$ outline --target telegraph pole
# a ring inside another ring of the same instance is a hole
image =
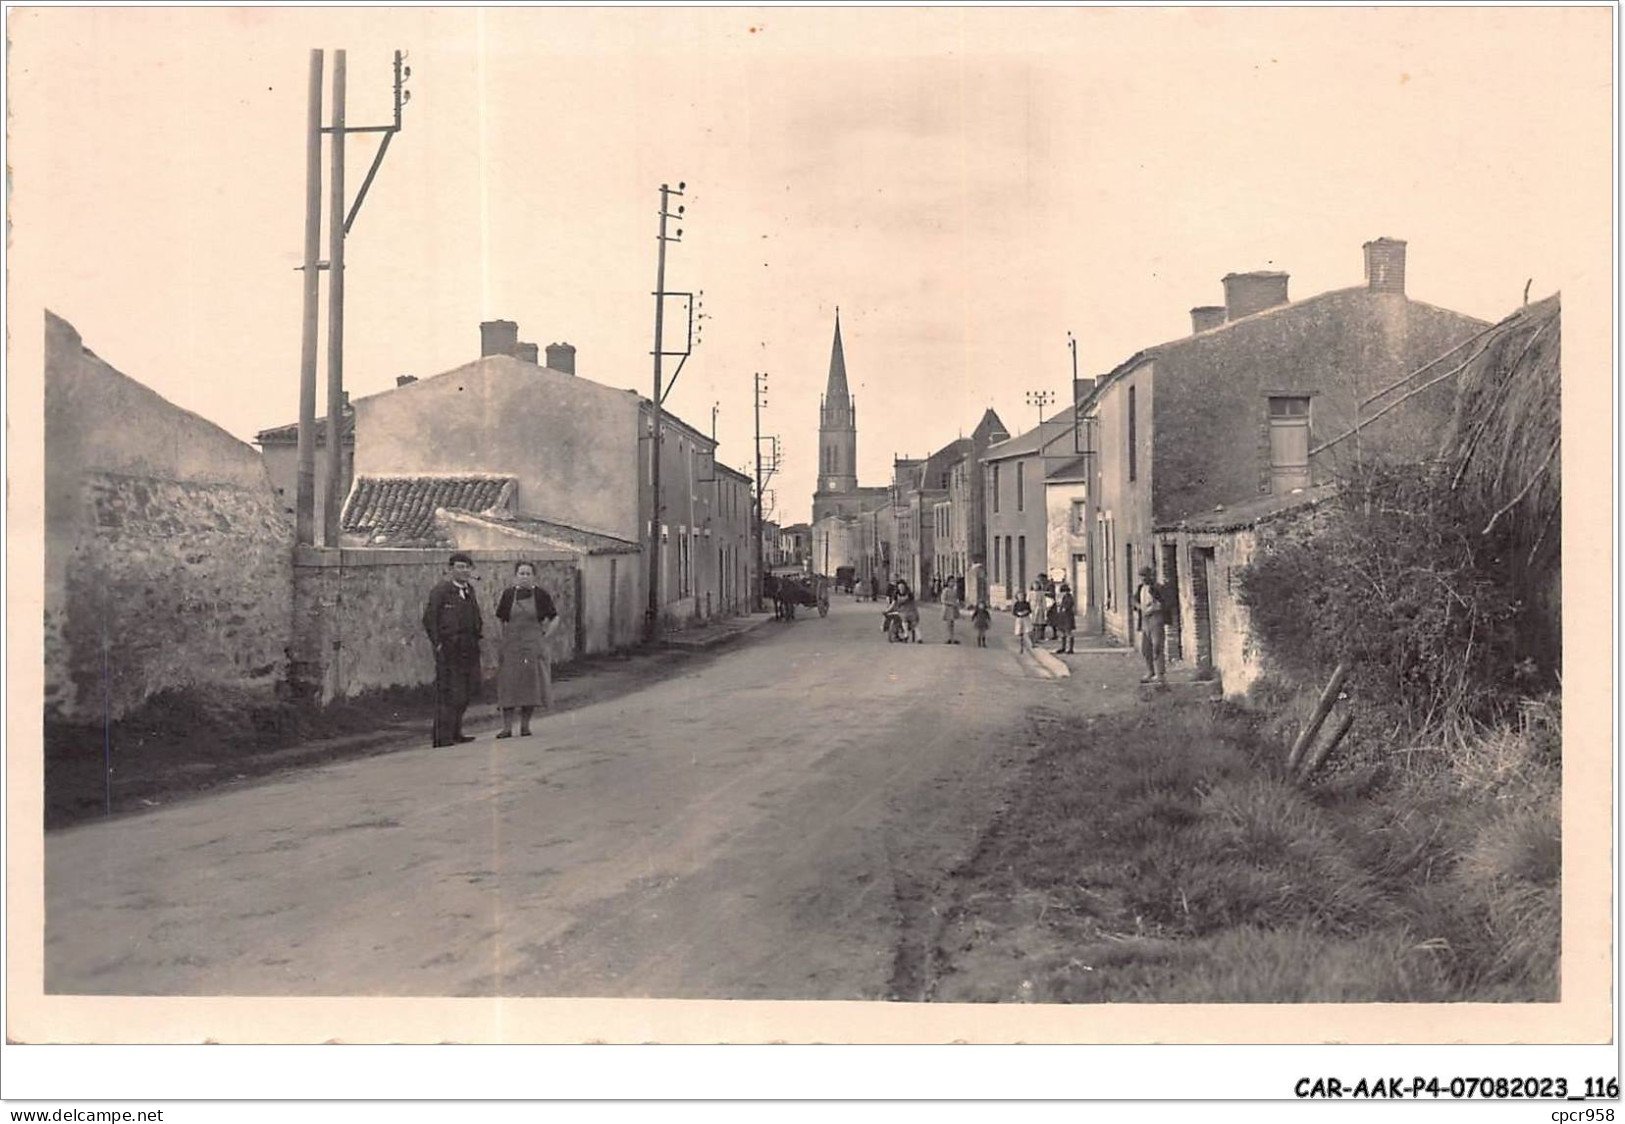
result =
[[[679,206],[677,215],[669,212],[669,200],[672,195],[682,196],[687,183],[681,182],[676,190],[663,183],[660,188],[661,197],[655,299],[651,452],[651,514],[648,589],[648,606],[646,612],[646,639],[652,643],[658,638],[660,605],[662,507],[661,490],[662,406],[664,395],[663,385],[665,278],[667,242],[681,240],[682,230],[678,229],[675,236],[668,236],[668,219],[681,218],[683,207]]]
[[[336,49],[332,80],[329,257],[326,459],[326,474],[324,504],[324,542],[330,549],[339,546],[342,461],[341,429],[344,393],[343,389],[345,190],[346,51]]]
[[[306,221],[303,265],[304,279],[296,517],[296,543],[312,546],[315,539],[315,412],[320,271],[329,269],[328,409],[325,439],[327,476],[323,500],[323,538],[328,547],[338,546],[343,472],[343,360],[344,240],[380,167],[392,136],[402,128],[402,108],[412,95],[403,86],[412,73],[401,50],[394,53],[394,111],[392,123],[374,126],[346,125],[346,51],[334,51],[332,125],[321,126],[324,50],[311,50],[307,140]],[[345,136],[351,133],[382,133],[382,140],[356,199],[345,212]],[[329,261],[319,261],[321,237],[321,137],[329,132],[333,139],[329,226]]]
[[[296,501],[296,543],[313,546],[315,487],[314,447],[319,287],[319,264],[321,221],[321,118],[323,91],[324,51],[314,48],[310,53],[309,95],[307,123],[306,213],[303,268],[303,312],[299,422],[297,443],[298,465]]]
[[[756,579],[752,593],[753,611],[763,612],[764,572],[763,529],[763,475],[762,471],[760,415],[768,376],[764,371],[753,374],[754,392],[754,411],[755,489],[754,552],[756,564]]]
[[[1045,390],[1028,390],[1026,394],[1027,405],[1038,407],[1039,424],[1042,425],[1044,408],[1055,400],[1055,395],[1053,391]]]

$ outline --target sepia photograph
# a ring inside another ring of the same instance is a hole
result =
[[[1612,567],[1614,7],[1412,8],[15,8],[8,10],[8,1037],[17,1042],[1607,1042],[1614,1022]]]

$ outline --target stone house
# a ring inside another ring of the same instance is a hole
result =
[[[993,607],[1009,607],[1018,589],[1029,589],[1036,578],[1050,568],[1047,480],[1050,471],[1074,463],[1083,453],[1083,429],[1071,411],[1064,411],[1022,434],[990,446],[981,461],[987,499],[987,599]]]
[[[1105,631],[1123,640],[1135,640],[1130,600],[1140,566],[1150,564],[1178,593],[1181,608],[1171,650],[1192,650],[1198,625],[1192,587],[1215,585],[1206,548],[1158,528],[1175,528],[1268,497],[1299,495],[1377,460],[1431,457],[1454,408],[1454,384],[1445,380],[1344,440],[1350,429],[1412,389],[1409,376],[1488,327],[1478,319],[1413,300],[1404,291],[1406,243],[1384,238],[1364,244],[1366,284],[1289,302],[1285,272],[1236,273],[1224,277],[1225,305],[1193,308],[1191,335],[1143,349],[1103,377],[1080,406],[1095,465],[1095,495],[1087,501],[1092,530],[1088,585],[1098,591]]]
[[[607,584],[591,583],[583,599],[607,624],[587,631],[586,650],[626,643],[638,634],[648,609],[649,551],[658,551],[661,616],[669,626],[745,609],[742,591],[749,581],[749,481],[715,462],[715,441],[670,413],[662,412],[660,520],[652,514],[653,405],[640,395],[576,376],[576,349],[568,344],[550,344],[542,366],[537,346],[520,342],[516,323],[499,319],[481,324],[481,357],[435,377],[398,379],[396,387],[351,402],[354,478],[345,513],[345,541],[350,546],[412,548],[449,539],[460,545],[497,538],[509,546],[545,548],[553,541],[533,533],[550,526],[584,549],[588,577],[603,568]],[[385,494],[384,480],[410,501],[417,524],[367,522],[366,510]],[[452,481],[503,480],[501,503],[444,492]],[[463,518],[436,523],[424,506],[434,495]],[[267,430],[268,453],[282,430]],[[488,526],[475,526],[468,518],[483,515]]]

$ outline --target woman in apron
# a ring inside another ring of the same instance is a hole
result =
[[[536,706],[552,709],[551,666],[545,643],[558,621],[556,606],[547,592],[535,584],[535,568],[530,562],[519,562],[515,570],[515,584],[501,593],[496,614],[502,625],[497,691],[498,702],[502,715],[502,730],[496,735],[499,739],[513,736],[512,724],[515,708],[520,712],[519,737],[531,736],[530,721]]]

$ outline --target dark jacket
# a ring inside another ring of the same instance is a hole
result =
[[[466,598],[460,595],[456,583],[448,579],[437,584],[430,593],[423,617],[423,624],[431,644],[437,647],[446,644],[476,644],[483,635],[483,622],[474,588],[469,586]]]
[[[558,616],[557,609],[550,595],[539,586],[534,586],[532,595],[537,621],[543,623]],[[504,590],[500,596],[496,611],[496,617],[505,623],[510,620],[517,593],[517,587],[511,586]]]

